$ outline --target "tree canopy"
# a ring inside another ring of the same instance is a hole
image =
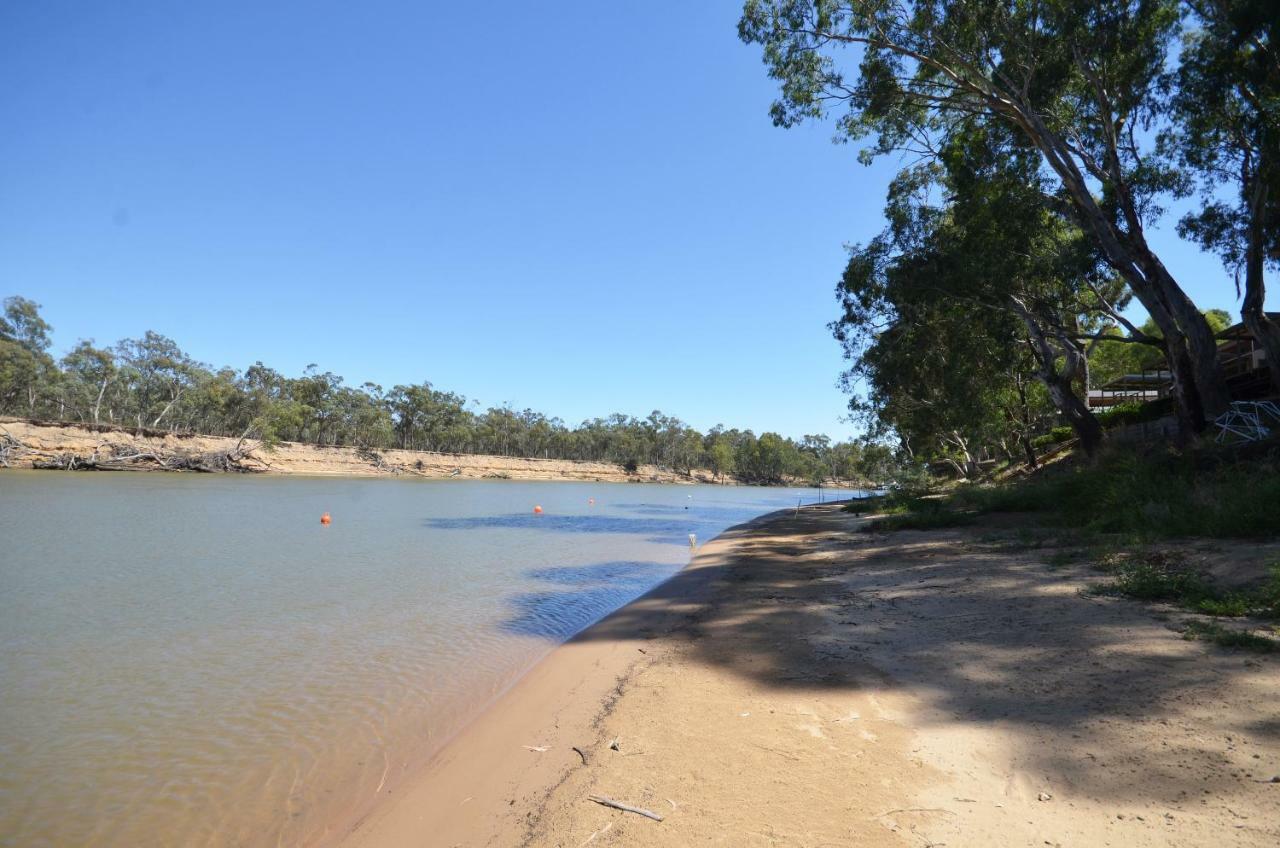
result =
[[[811,482],[887,477],[893,458],[857,442],[832,443],[826,436],[807,436],[798,441],[772,433],[716,427],[704,434],[675,417],[656,410],[644,419],[620,414],[593,418],[574,426],[534,410],[499,406],[483,409],[462,395],[422,382],[385,389],[377,384],[347,385],[341,376],[312,365],[297,377],[288,377],[258,361],[244,370],[212,367],[193,359],[173,340],[154,331],[107,347],[82,339],[57,363],[49,355],[51,327],[40,317],[38,304],[24,298],[10,297],[0,318],[0,414],[175,432],[192,432],[319,444],[602,461],[631,466],[652,464],[683,472],[706,467],[722,478],[769,485],[791,480]]]

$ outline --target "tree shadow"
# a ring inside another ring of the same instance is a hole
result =
[[[996,727],[1025,748],[1033,764],[1088,784],[1091,792],[1131,797],[1158,791],[1168,798],[1237,786],[1229,768],[1206,773],[1180,767],[1150,744],[1167,716],[1177,714],[1179,700],[1192,696],[1207,708],[1230,695],[1232,684],[1280,669],[1274,658],[1227,652],[1184,641],[1143,604],[1081,595],[1079,587],[1087,572],[1050,569],[1038,559],[1049,552],[986,551],[962,531],[915,532],[875,535],[854,532],[859,520],[829,508],[778,514],[757,534],[761,519],[732,529],[689,567],[576,637],[585,640],[623,640],[668,633],[685,643],[689,660],[724,669],[775,691],[877,691],[902,689],[925,700],[938,724],[961,722]],[[1280,741],[1280,726],[1261,704],[1256,718],[1230,730],[1271,746]],[[1100,770],[1098,763],[1126,761],[1153,761],[1158,774],[1140,789],[1127,769]],[[522,604],[512,626],[527,627],[528,612]]]

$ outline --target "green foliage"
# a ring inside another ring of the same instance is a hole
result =
[[[1189,621],[1182,635],[1189,640],[1203,640],[1225,648],[1247,650],[1262,653],[1271,653],[1280,652],[1280,639],[1271,638],[1246,631],[1225,628],[1216,622],[1202,621]]]
[[[1064,442],[1074,437],[1074,430],[1069,426],[1058,426],[1053,428],[1047,433],[1032,439],[1032,445],[1037,448],[1043,448]]]
[[[875,282],[900,266],[904,277],[969,303],[974,337],[990,332],[981,319],[1007,303],[1010,283],[1020,305],[1042,326],[1033,347],[1056,406],[1091,453],[1100,438],[1087,409],[1062,401],[1067,387],[1080,384],[1079,341],[1107,331],[1097,323],[1124,309],[1122,297],[1136,297],[1168,335],[1145,345],[1102,341],[1093,352],[1093,386],[1157,361],[1165,349],[1180,374],[1183,425],[1188,431],[1225,402],[1227,388],[1211,357],[1190,357],[1189,349],[1209,350],[1217,316],[1198,313],[1143,231],[1201,178],[1207,200],[1233,182],[1241,198],[1262,196],[1280,211],[1280,169],[1276,163],[1277,89],[1273,0],[1236,0],[1188,6],[1176,0],[1065,0],[1048,4],[977,0],[961,3],[746,0],[738,27],[741,40],[758,46],[779,93],[770,115],[780,127],[832,116],[839,140],[863,142],[862,161],[893,154],[913,162],[890,190],[889,229],[909,232],[915,239],[861,248],[848,269],[859,290],[847,301],[844,322],[875,328],[885,315],[925,326],[914,343],[938,335],[940,303],[927,304],[924,313],[880,309]],[[869,378],[865,406],[918,449],[932,448],[916,431],[946,432],[945,407],[927,393],[900,402]],[[1245,230],[1241,202],[1208,204],[1202,244],[1217,244],[1225,230],[1239,258]],[[947,228],[980,232],[989,249],[940,250],[929,234]],[[1044,262],[1056,240],[1066,256],[1091,258],[1107,268],[1088,271],[1085,287],[1068,262]],[[1266,219],[1251,219],[1269,234],[1252,256],[1278,257],[1274,209]],[[1184,19],[1200,16],[1203,32],[1174,57]],[[1003,232],[966,212],[998,209]],[[992,267],[976,274],[956,257],[985,257]],[[971,368],[990,368],[961,345],[956,360]],[[893,345],[896,326],[863,335]],[[981,285],[957,292],[957,277]],[[992,359],[1007,349],[995,335]],[[850,357],[867,362],[867,354],[853,349]]]
[[[888,495],[880,495],[868,497],[851,499],[842,509],[845,512],[859,515],[873,513],[885,513],[894,511],[898,506],[893,503]]]
[[[1139,557],[1131,561],[1126,561],[1115,568],[1113,581],[1099,589],[1099,593],[1116,595],[1144,601],[1162,601],[1173,602],[1189,608],[1205,611],[1204,605],[1215,604],[1225,607],[1224,601],[1200,575],[1190,570],[1171,565],[1159,558]]]
[[[1280,478],[1274,457],[1258,461],[1208,464],[1194,454],[1142,457],[1114,451],[1095,464],[1048,472],[1032,479],[995,487],[971,487],[954,495],[955,504],[986,511],[1034,511],[1047,513],[1046,520],[1092,532],[1128,534],[1140,540],[1183,536],[1228,537],[1260,537],[1280,533]]]
[[[909,530],[928,530],[950,528],[971,525],[976,517],[969,513],[933,509],[921,512],[908,512],[872,520],[863,529],[869,532]]]
[[[702,467],[749,482],[769,484],[791,481],[857,480],[872,475],[882,479],[899,467],[894,452],[879,444],[834,443],[824,435],[808,435],[798,442],[774,433],[761,434],[718,426],[705,434],[657,410],[642,419],[619,414],[587,420],[575,427],[536,411],[502,406],[482,410],[462,395],[438,389],[427,382],[384,389],[377,384],[347,385],[341,376],[310,365],[300,377],[288,377],[259,362],[241,372],[230,368],[214,369],[189,357],[175,341],[153,331],[107,348],[82,340],[56,364],[48,355],[50,326],[40,317],[37,303],[11,296],[0,314],[0,414],[257,439],[270,448],[283,441],[354,446],[373,451],[392,447],[453,453],[474,453],[600,461],[621,464],[631,472],[648,463],[683,473]]]

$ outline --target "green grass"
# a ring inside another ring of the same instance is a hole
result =
[[[1213,622],[1193,621],[1188,623],[1183,635],[1185,639],[1207,641],[1225,648],[1250,650],[1265,653],[1273,653],[1280,652],[1280,641],[1250,632],[1229,629]]]
[[[1079,561],[1083,558],[1083,552],[1072,549],[1056,550],[1047,557],[1047,565],[1052,569],[1062,568]]]
[[[966,526],[974,523],[976,517],[969,513],[934,510],[920,512],[909,512],[873,520],[863,528],[866,532],[906,530],[927,530]]]
[[[853,499],[842,508],[846,513],[861,514],[892,511],[893,507],[887,494]]]
[[[1067,469],[1050,469],[1030,479],[1005,485],[965,487],[950,497],[953,506],[984,512],[1040,512],[1044,523],[1096,532],[1129,534],[1141,540],[1175,537],[1246,538],[1280,534],[1280,473],[1275,456],[1252,462],[1206,462],[1206,456],[1190,454],[1141,457],[1118,450],[1094,462]]]
[[[1174,562],[1169,557],[1148,554],[1129,558],[1118,557],[1108,565],[1104,560],[1104,565],[1114,572],[1114,580],[1096,590],[1101,594],[1107,594],[1139,600],[1170,602],[1189,610],[1209,615],[1225,617],[1253,616],[1270,619],[1280,619],[1280,563],[1270,565],[1268,581],[1253,591],[1220,591],[1201,575]]]

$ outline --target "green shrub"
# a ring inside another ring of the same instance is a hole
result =
[[[1280,564],[1271,565],[1267,582],[1255,591],[1247,592],[1242,591],[1222,592],[1197,573],[1168,563],[1159,557],[1149,555],[1132,560],[1121,560],[1114,566],[1115,580],[1099,589],[1099,593],[1109,594],[1141,600],[1171,602],[1190,610],[1213,616],[1228,617],[1255,616],[1280,620]]]
[[[1280,475],[1271,461],[1216,464],[1206,468],[1202,457],[1170,455],[1147,458],[1116,451],[1091,464],[1069,469],[1051,469],[1027,480],[996,487],[974,487],[957,492],[952,501],[985,512],[1008,511],[1045,511],[1047,521],[1092,532],[1129,534],[1141,540],[1176,536],[1257,537],[1280,533]]]
[[[889,499],[887,495],[876,495],[851,500],[843,507],[843,511],[855,514],[863,514],[885,510],[889,505]]]
[[[1032,439],[1031,443],[1034,448],[1044,448],[1049,446],[1067,441],[1075,437],[1074,429],[1068,425],[1053,427],[1049,432],[1045,434]]]
[[[913,529],[926,530],[956,527],[969,525],[975,521],[975,517],[969,513],[944,511],[939,508],[921,512],[909,512],[897,515],[892,515],[869,522],[863,529],[868,532],[879,531],[892,531]]]
[[[1266,653],[1280,652],[1280,640],[1270,638],[1245,631],[1228,629],[1214,622],[1193,621],[1188,623],[1183,633],[1184,638],[1191,640],[1199,639],[1211,642],[1221,647],[1243,649]]]
[[[1130,401],[1114,405],[1095,415],[1104,428],[1113,428],[1153,421],[1173,413],[1172,401],[1166,398],[1148,402]]]

